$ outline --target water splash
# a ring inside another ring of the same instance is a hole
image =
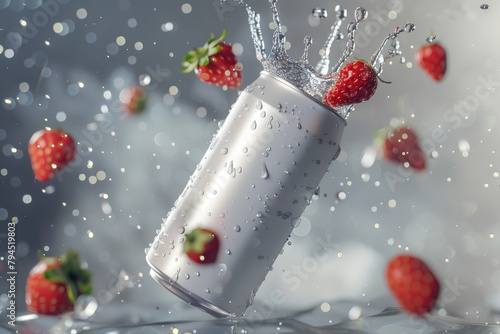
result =
[[[335,6],[336,20],[322,50],[323,54],[317,65],[313,66],[309,63],[308,54],[309,48],[312,44],[312,39],[309,35],[304,38],[304,51],[302,57],[298,60],[294,59],[288,55],[285,47],[286,37],[283,31],[277,7],[278,0],[270,0],[273,20],[276,27],[272,39],[273,43],[269,54],[267,54],[260,24],[260,15],[253,10],[244,0],[239,0],[238,4],[245,7],[247,13],[250,30],[257,58],[262,64],[265,71],[284,79],[315,99],[321,102],[324,95],[336,81],[339,70],[355,50],[355,34],[360,24],[368,18],[368,11],[360,6],[356,9],[354,15],[354,21],[349,24],[347,28],[348,35],[347,44],[339,60],[330,69],[330,52],[333,42],[343,39],[343,35],[340,31],[340,27],[347,16],[347,11],[339,6]],[[415,28],[415,24],[407,23],[402,28],[398,28],[386,37],[371,58],[372,66],[378,75],[382,72],[384,62],[389,58],[402,53],[398,50],[392,49],[387,56],[383,56],[383,50],[389,40],[394,40],[401,32],[412,32]],[[339,107],[335,111],[345,119],[354,109],[352,105]]]
[[[322,50],[323,54],[319,62],[316,67],[316,71],[321,74],[324,75],[328,74],[329,70],[330,62],[329,56],[332,45],[335,40],[342,40],[344,37],[342,32],[340,32],[340,28],[347,15],[347,11],[340,6],[338,4],[335,8],[335,12],[337,19],[331,27],[331,31],[326,41]]]

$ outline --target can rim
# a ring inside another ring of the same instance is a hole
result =
[[[345,118],[339,115],[333,108],[321,103],[316,99],[309,94],[299,89],[299,88],[288,81],[269,72],[265,71],[261,71],[260,74],[263,75],[267,76],[283,84],[285,84],[299,93],[303,95],[308,98],[315,103],[328,110],[334,115],[343,121],[344,125],[347,126],[347,122]]]
[[[185,289],[178,284],[177,284],[175,280],[167,276],[160,271],[153,265],[147,261],[151,268],[149,273],[152,278],[158,283],[175,295],[185,301],[189,304],[217,318],[223,318],[234,317],[235,315],[207,301],[203,298]]]

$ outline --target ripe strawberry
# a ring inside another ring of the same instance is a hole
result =
[[[437,81],[441,81],[446,73],[447,65],[447,57],[445,49],[438,43],[433,43],[422,46],[419,51],[415,55],[415,59],[422,69],[426,71],[433,79]]]
[[[197,263],[202,263],[206,264],[210,263],[214,263],[216,260],[219,247],[219,241],[217,236],[214,232],[207,229],[201,228],[196,228],[190,233],[186,235],[185,241],[183,245],[183,249],[187,256],[192,260]]]
[[[225,36],[226,33],[224,29],[222,36],[214,41],[214,36],[212,33],[210,40],[206,42],[203,47],[196,48],[188,52],[184,57],[184,62],[181,64],[185,67],[182,72],[187,73],[194,70],[201,81],[212,84],[225,87],[237,88],[241,83],[241,66],[238,62],[234,54],[230,45],[221,42]]]
[[[375,93],[378,83],[378,77],[372,66],[367,62],[360,60],[356,60],[347,64],[339,71],[337,81],[330,88],[323,98],[323,103],[328,106],[333,107],[360,103],[369,100]]]
[[[137,85],[130,88],[122,90],[119,97],[121,101],[126,112],[131,115],[141,114],[145,110],[147,103],[147,91],[141,86]]]
[[[386,271],[386,279],[389,288],[403,309],[413,314],[421,315],[432,310],[439,295],[440,286],[438,281],[431,270],[422,260],[410,255],[398,255],[389,262]]]
[[[409,126],[404,125],[396,128],[393,128],[388,131],[380,131],[385,134],[384,140],[382,146],[383,157],[388,160],[403,164],[406,167],[411,167],[417,170],[424,170],[426,166],[426,163],[423,151],[421,150],[417,136]]]
[[[40,182],[44,182],[53,177],[55,173],[67,165],[74,159],[76,152],[76,146],[71,136],[60,129],[56,129],[54,130],[40,130],[33,134],[30,140],[28,149],[32,166],[35,176]]]
[[[51,315],[57,315],[67,311],[72,311],[75,300],[79,295],[92,293],[91,278],[90,270],[82,269],[79,257],[75,251],[70,250],[64,255],[59,258],[51,257],[41,259],[36,266],[31,269],[28,276],[26,286],[26,303],[28,311],[33,313]]]

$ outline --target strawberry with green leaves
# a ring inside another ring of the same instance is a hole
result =
[[[447,56],[446,51],[442,45],[436,42],[434,42],[429,44],[423,45],[415,55],[415,60],[424,71],[436,81],[442,81],[446,72],[447,68]]]
[[[76,146],[72,137],[67,133],[60,129],[48,130],[44,129],[38,131],[33,134],[29,141],[28,150],[35,177],[41,182],[47,181],[54,176],[56,172],[68,165],[74,158],[76,154]]]
[[[147,104],[147,99],[148,95],[146,89],[139,85],[137,85],[132,87],[122,90],[119,97],[127,114],[131,115],[135,115],[143,113],[146,108]]]
[[[196,228],[188,234],[186,234],[185,239],[183,246],[183,250],[190,259],[196,263],[203,264],[208,264],[213,263],[216,261],[219,248],[219,240],[215,232],[208,229],[202,228]]]
[[[323,97],[323,103],[328,106],[335,108],[336,107],[360,103],[369,100],[374,94],[377,88],[379,79],[377,74],[371,65],[365,61],[357,59],[347,64],[339,71],[337,81],[334,83]]]
[[[79,256],[75,251],[70,250],[59,258],[53,257],[42,258],[30,271],[27,279],[26,288],[26,303],[28,311],[36,314],[53,315],[57,315],[74,309],[74,303],[77,297],[83,294],[90,294],[92,291],[91,278],[91,274],[89,270],[81,268],[81,264]]]
[[[223,42],[226,33],[224,29],[222,36],[215,40],[213,33],[210,39],[206,42],[204,46],[195,48],[187,53],[184,57],[184,61],[182,64],[184,68],[182,72],[187,73],[194,70],[199,79],[204,82],[224,87],[237,88],[241,83],[241,65],[238,63],[237,58],[233,52],[231,46]]]
[[[402,308],[408,312],[418,315],[422,315],[432,310],[439,295],[440,285],[436,277],[430,268],[420,259],[411,255],[403,254],[405,255],[399,255],[390,260],[386,269],[386,281],[390,290],[399,303]]]
[[[382,154],[385,159],[402,165],[407,168],[411,167],[415,170],[420,171],[426,169],[426,161],[425,156],[420,146],[418,137],[411,127],[407,125],[401,124],[400,125],[386,129],[379,130],[376,135],[376,139],[381,147]]]

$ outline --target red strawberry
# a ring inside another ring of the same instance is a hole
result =
[[[422,170],[426,168],[426,163],[423,151],[421,150],[417,136],[409,126],[404,125],[387,131],[381,131],[386,134],[382,147],[383,156],[388,160],[403,164],[406,167],[411,167],[417,170]]]
[[[218,39],[214,40],[214,36],[212,33],[210,40],[202,47],[196,48],[186,54],[182,64],[185,68],[182,72],[187,73],[194,70],[201,81],[212,84],[225,87],[237,88],[241,83],[241,66],[238,62],[234,54],[230,45],[221,42],[225,36],[226,32],[224,30],[222,36]]]
[[[29,142],[29,153],[33,170],[36,178],[41,182],[44,182],[53,177],[55,173],[67,165],[74,159],[76,152],[76,146],[71,136],[59,129],[53,130],[40,130],[33,134]]]
[[[434,306],[439,294],[440,286],[438,281],[431,270],[422,260],[410,255],[398,255],[389,262],[386,271],[386,279],[389,288],[403,309],[411,313],[422,315],[431,310]]]
[[[70,250],[59,258],[51,257],[41,259],[36,266],[31,269],[28,276],[26,286],[26,303],[28,311],[33,313],[51,315],[56,315],[68,311],[72,311],[75,300],[79,295],[92,293],[91,278],[91,272],[85,269],[81,269],[81,265],[79,257],[75,251]]]
[[[219,241],[217,235],[212,231],[208,229],[202,228],[196,228],[190,233],[186,235],[185,241],[183,245],[183,249],[187,256],[192,260],[197,263],[202,263],[206,264],[210,263],[214,263],[216,260],[219,247]]]
[[[356,60],[347,64],[339,71],[337,81],[330,88],[323,98],[323,103],[328,106],[333,107],[360,103],[369,100],[375,93],[378,83],[378,77],[372,66],[367,62],[360,60]]]
[[[433,43],[422,46],[419,51],[415,55],[415,59],[422,69],[426,71],[433,79],[437,81],[441,81],[446,73],[447,65],[447,58],[445,49],[438,43]]]
[[[147,104],[147,91],[141,86],[137,85],[130,88],[122,90],[119,97],[121,102],[123,103],[124,108],[127,113],[133,115],[142,113],[145,109]]]

